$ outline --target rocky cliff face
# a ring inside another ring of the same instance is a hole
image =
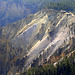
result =
[[[14,51],[14,55],[20,57],[18,63],[19,63],[16,68],[16,66],[13,67],[11,66],[12,69],[10,70],[9,71],[13,74],[17,72],[18,71],[22,71],[23,73],[24,69],[27,69],[33,64],[34,60],[37,60],[37,66],[43,64],[45,61],[46,60],[48,61],[51,56],[57,51],[58,51],[59,48],[64,48],[63,52],[64,51],[65,51],[71,48],[72,45],[73,47],[73,43],[70,42],[74,42],[75,34],[75,15],[70,12],[63,11],[59,11],[51,9],[44,9],[34,14],[29,16],[25,19],[19,20],[19,21],[12,24],[4,27],[2,33],[3,36],[7,36],[5,37],[7,38],[11,41],[10,43],[12,44],[12,48],[18,48],[22,50],[11,50],[12,54]],[[73,40],[73,41],[70,40],[74,39]],[[14,70],[15,68],[15,72]]]

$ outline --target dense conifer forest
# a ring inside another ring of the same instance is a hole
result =
[[[75,1],[71,0],[66,1],[68,0],[62,0],[64,1],[60,0],[59,2],[52,2],[44,4],[42,8],[40,9],[45,8],[52,9],[61,10],[65,10],[66,11],[75,13]]]
[[[21,75],[75,75],[75,52],[72,54],[71,55],[68,59],[68,57],[64,57],[66,58],[62,61],[61,62],[57,62],[59,63],[55,66],[51,64],[49,65],[50,64],[45,64],[38,67],[33,67],[29,69],[29,70],[25,72],[20,74]]]

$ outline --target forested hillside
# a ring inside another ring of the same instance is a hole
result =
[[[9,1],[0,1],[0,26],[5,26],[11,23],[15,22],[24,18],[29,15],[37,12],[38,10],[38,6],[34,4],[30,3],[32,4],[25,3],[27,4],[17,2],[13,1],[15,2]],[[17,1],[18,1],[19,0],[17,0]]]
[[[42,8],[54,9],[59,10],[71,11],[71,12],[75,13],[75,1],[73,0],[61,0],[58,2],[52,2],[44,4]]]
[[[20,75],[75,75],[75,52],[73,52],[68,58],[67,56],[62,60],[64,61],[58,62],[58,64],[56,66],[51,64],[48,64],[46,63],[38,67],[36,66],[31,68],[27,71],[23,72],[25,73],[20,73]]]
[[[24,18],[30,14],[34,14],[35,13],[39,10],[43,8],[43,9],[46,8],[50,9],[63,10],[70,11],[74,13],[75,11],[75,0],[0,0],[0,26],[4,26],[9,24],[15,22]]]

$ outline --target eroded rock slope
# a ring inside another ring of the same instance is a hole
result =
[[[16,54],[14,52],[15,57],[17,55],[20,56],[20,60],[24,59],[23,65],[22,66],[18,65],[18,68],[15,67],[10,70],[12,74],[16,72],[16,70],[22,71],[23,73],[24,69],[28,69],[32,64],[34,60],[37,60],[37,66],[38,66],[44,63],[45,59],[46,60],[48,61],[51,55],[53,55],[60,47],[63,48],[61,47],[66,47],[66,46],[68,47],[64,49],[67,50],[70,48],[70,41],[73,37],[74,39],[75,33],[75,15],[70,12],[62,11],[64,10],[60,11],[59,11],[51,9],[44,9],[40,11],[33,15],[31,15],[25,19],[21,19],[23,20],[16,22],[18,23],[14,23],[5,27],[4,28],[2,34],[3,32],[3,36],[7,36],[8,39],[11,40],[12,47],[17,48],[23,48],[22,52],[23,53],[19,54],[20,51],[16,51]],[[14,70],[15,68],[15,72]]]

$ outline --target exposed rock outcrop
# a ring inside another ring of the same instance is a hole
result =
[[[74,43],[71,44],[71,39],[74,38],[75,34],[75,15],[70,12],[63,11],[59,11],[51,9],[44,9],[40,11],[33,15],[31,15],[25,19],[21,19],[23,20],[16,22],[18,23],[14,23],[5,27],[4,28],[2,32],[3,36],[7,36],[8,39],[11,40],[12,47],[17,48],[23,48],[23,50],[16,51],[15,56],[17,55],[20,56],[21,59],[19,60],[23,60],[24,59],[22,67],[19,62],[19,64],[16,69],[16,67],[14,67],[11,71],[11,73],[16,73],[16,70],[22,71],[23,73],[24,69],[28,69],[33,63],[36,59],[37,61],[37,66],[41,65],[42,64],[44,63],[42,62],[48,61],[51,55],[52,56],[61,46],[61,48],[65,47],[65,49],[63,51],[70,49],[71,45],[74,45],[72,44]],[[22,54],[17,53],[19,52],[22,51]],[[11,52],[13,52],[12,50]],[[15,68],[15,72],[14,70]]]

